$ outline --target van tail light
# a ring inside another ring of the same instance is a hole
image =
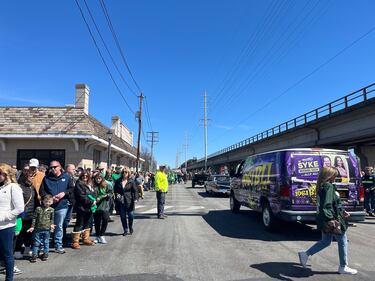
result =
[[[359,200],[360,202],[364,202],[365,192],[365,190],[362,184],[359,188]]]
[[[281,199],[290,199],[290,186],[288,185],[281,185],[280,188],[280,195]]]

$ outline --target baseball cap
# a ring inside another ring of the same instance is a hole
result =
[[[37,167],[37,168],[39,167],[39,163],[38,159],[34,158],[33,158],[29,160],[29,166],[32,167]]]

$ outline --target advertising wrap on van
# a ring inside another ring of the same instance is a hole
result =
[[[335,184],[340,195],[343,199],[343,203],[352,203],[358,200],[358,192],[356,186],[359,179],[359,169],[356,161],[351,154],[322,153],[314,152],[288,152],[286,156],[287,168],[287,172],[291,181],[291,185],[292,205],[303,205],[307,206],[316,205],[316,199],[317,195],[316,186],[316,181],[321,167],[333,167],[337,169],[339,173]]]

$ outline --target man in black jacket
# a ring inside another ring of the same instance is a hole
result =
[[[363,186],[365,189],[365,208],[368,214],[372,216],[375,216],[374,211],[374,204],[375,182],[375,177],[373,174],[373,168],[374,167],[369,166],[365,167],[365,174],[362,178],[362,182]]]
[[[63,230],[63,223],[67,213],[68,207],[69,197],[72,193],[74,186],[72,178],[66,173],[62,171],[61,163],[55,160],[50,163],[50,171],[44,178],[40,190],[40,194],[43,198],[47,193],[53,196],[53,202],[52,208],[54,208],[54,224],[56,225],[54,235],[54,240],[56,252],[61,254],[66,253],[62,246]]]
[[[74,193],[74,189],[73,187],[70,191],[70,194],[68,194],[68,208],[67,213],[64,220],[63,225],[63,239],[65,243],[66,241],[66,231],[72,216],[73,208],[75,204]],[[77,178],[75,177],[76,169],[76,168],[74,164],[70,164],[66,165],[65,171],[71,178],[73,182],[73,185],[74,187],[77,180]]]

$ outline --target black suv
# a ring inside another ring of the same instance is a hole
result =
[[[208,174],[194,174],[193,178],[192,179],[192,188],[195,188],[195,185],[201,185],[203,186],[207,180],[208,180],[209,176]]]

